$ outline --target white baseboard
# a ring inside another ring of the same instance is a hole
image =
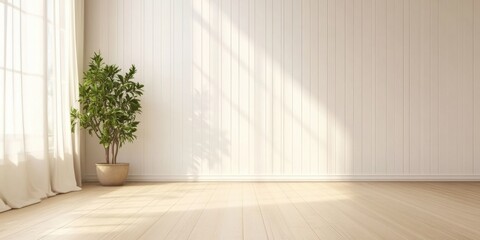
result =
[[[129,175],[127,181],[134,182],[152,182],[175,181],[254,181],[480,181],[480,175],[313,175],[309,176],[299,175],[210,175],[206,176],[182,175]],[[93,182],[97,181],[96,175],[86,175],[83,180],[86,182]]]

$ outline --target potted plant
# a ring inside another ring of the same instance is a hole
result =
[[[122,75],[121,70],[118,66],[105,64],[100,54],[95,53],[89,64],[89,69],[84,72],[83,82],[79,84],[79,109],[73,108],[70,109],[72,133],[77,123],[91,135],[96,136],[103,147],[105,151],[105,158],[104,163],[97,163],[96,168],[97,176],[100,183],[107,186],[110,185],[115,186],[123,184],[128,174],[129,163],[117,163],[117,157],[119,149],[126,141],[131,142],[137,138],[135,134],[139,123],[136,119],[136,115],[141,112],[140,98],[143,94],[143,89],[144,85],[134,81],[134,76],[136,72],[136,68],[133,64],[128,72]]]

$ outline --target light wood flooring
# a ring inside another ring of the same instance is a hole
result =
[[[264,183],[242,182],[183,182],[179,183],[130,183],[122,187],[103,187],[93,184],[84,186],[82,191],[56,196],[45,200],[38,204],[17,210],[13,210],[0,214],[0,239],[80,239],[84,240],[101,239],[250,239],[254,240],[269,239],[473,239],[480,239],[480,183],[476,182],[324,182],[280,182]]]

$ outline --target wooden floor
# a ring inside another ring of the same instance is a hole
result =
[[[95,185],[84,186],[82,191],[53,197],[33,206],[0,214],[0,239],[178,239],[255,239],[452,239],[480,239],[480,183],[400,182],[310,182],[300,183],[200,182],[196,183],[131,183],[121,187],[102,187]]]

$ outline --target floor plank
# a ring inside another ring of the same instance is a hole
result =
[[[480,239],[480,183],[473,182],[252,182],[181,182],[177,183],[130,183],[122,187],[104,187],[94,184],[85,185],[82,191],[56,196],[26,208],[8,211],[0,214],[0,239],[196,239],[368,239]]]
[[[182,201],[177,204],[167,213],[159,218],[139,239],[170,239],[174,238],[183,239],[188,239],[188,237],[198,221],[198,219],[202,212],[206,204],[207,204],[216,188],[216,184],[204,183],[198,183],[200,184],[195,184],[193,189],[188,189],[180,190],[186,192],[186,197],[184,197]]]

